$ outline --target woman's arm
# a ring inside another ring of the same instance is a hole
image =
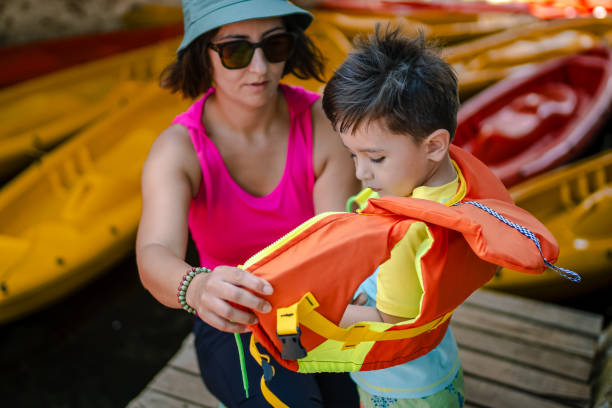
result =
[[[313,195],[316,214],[326,211],[345,211],[347,199],[359,191],[359,183],[355,176],[355,168],[349,153],[343,145],[339,136],[333,129],[322,109],[320,98],[312,105],[314,153],[314,166],[316,178]]]
[[[142,212],[137,236],[136,249],[137,262],[142,283],[162,304],[171,307],[179,307],[176,296],[170,288],[178,285],[179,280],[190,266],[183,261],[186,251],[188,235],[187,216],[190,200],[194,192],[195,184],[200,182],[192,168],[199,163],[193,161],[194,154],[189,152],[184,129],[174,126],[161,134],[153,145],[143,168],[142,179]]]
[[[142,211],[136,243],[136,254],[139,273],[143,285],[159,301],[168,307],[179,308],[177,290],[182,277],[192,267],[184,261],[188,236],[188,214],[191,198],[197,194],[201,181],[201,170],[187,130],[176,124],[161,134],[152,147],[143,169],[142,180]],[[196,309],[200,318],[220,330],[234,332],[246,331],[245,325],[256,322],[255,315],[232,306],[228,301],[264,312],[269,308],[269,304],[246,289],[250,289],[260,294],[270,294],[273,290],[267,282],[237,268],[219,265],[211,274],[198,274],[189,285],[186,297],[189,305]]]

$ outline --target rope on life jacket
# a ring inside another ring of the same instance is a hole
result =
[[[507,225],[515,229],[535,243],[545,263],[548,267],[567,279],[574,282],[579,282],[582,280],[581,276],[577,273],[568,269],[560,267],[554,265],[545,258],[542,251],[540,242],[539,240],[532,231],[525,227],[515,223],[507,219],[492,209],[476,201],[469,201],[465,202],[460,202],[453,205],[459,205],[470,204],[484,211],[493,216]]]

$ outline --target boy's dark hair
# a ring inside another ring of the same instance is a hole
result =
[[[180,91],[184,97],[195,98],[212,86],[212,74],[210,70],[210,62],[207,49],[219,29],[214,29],[201,35],[197,38],[177,55],[177,59],[163,70],[160,76],[160,86],[175,92]],[[283,76],[290,73],[301,79],[313,78],[323,83],[324,58],[321,52],[291,17],[283,17],[283,22],[287,30],[296,34],[295,50],[285,65]]]
[[[440,58],[431,44],[427,44],[422,32],[415,38],[409,38],[401,34],[401,28],[391,29],[388,24],[384,30],[377,24],[374,34],[365,39],[361,38],[356,41],[355,49],[335,72],[325,88],[322,101],[324,110],[335,129],[341,132],[354,131],[362,124],[377,120],[382,120],[390,132],[397,134],[411,134],[418,142],[439,128],[448,130],[452,141],[457,124],[457,113],[459,106],[457,79],[450,65]]]

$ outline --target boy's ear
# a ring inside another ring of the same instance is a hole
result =
[[[445,129],[438,129],[427,136],[423,141],[423,146],[428,159],[437,162],[441,161],[446,155],[449,148],[450,140],[450,136],[449,132]]]

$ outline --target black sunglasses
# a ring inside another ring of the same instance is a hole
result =
[[[252,43],[246,40],[238,40],[225,42],[218,44],[209,43],[209,47],[218,53],[223,66],[228,69],[240,69],[249,65],[254,54],[255,48],[261,48],[265,57],[269,62],[274,63],[282,62],[288,60],[291,56],[294,50],[296,34],[289,32],[268,36],[258,43]]]

